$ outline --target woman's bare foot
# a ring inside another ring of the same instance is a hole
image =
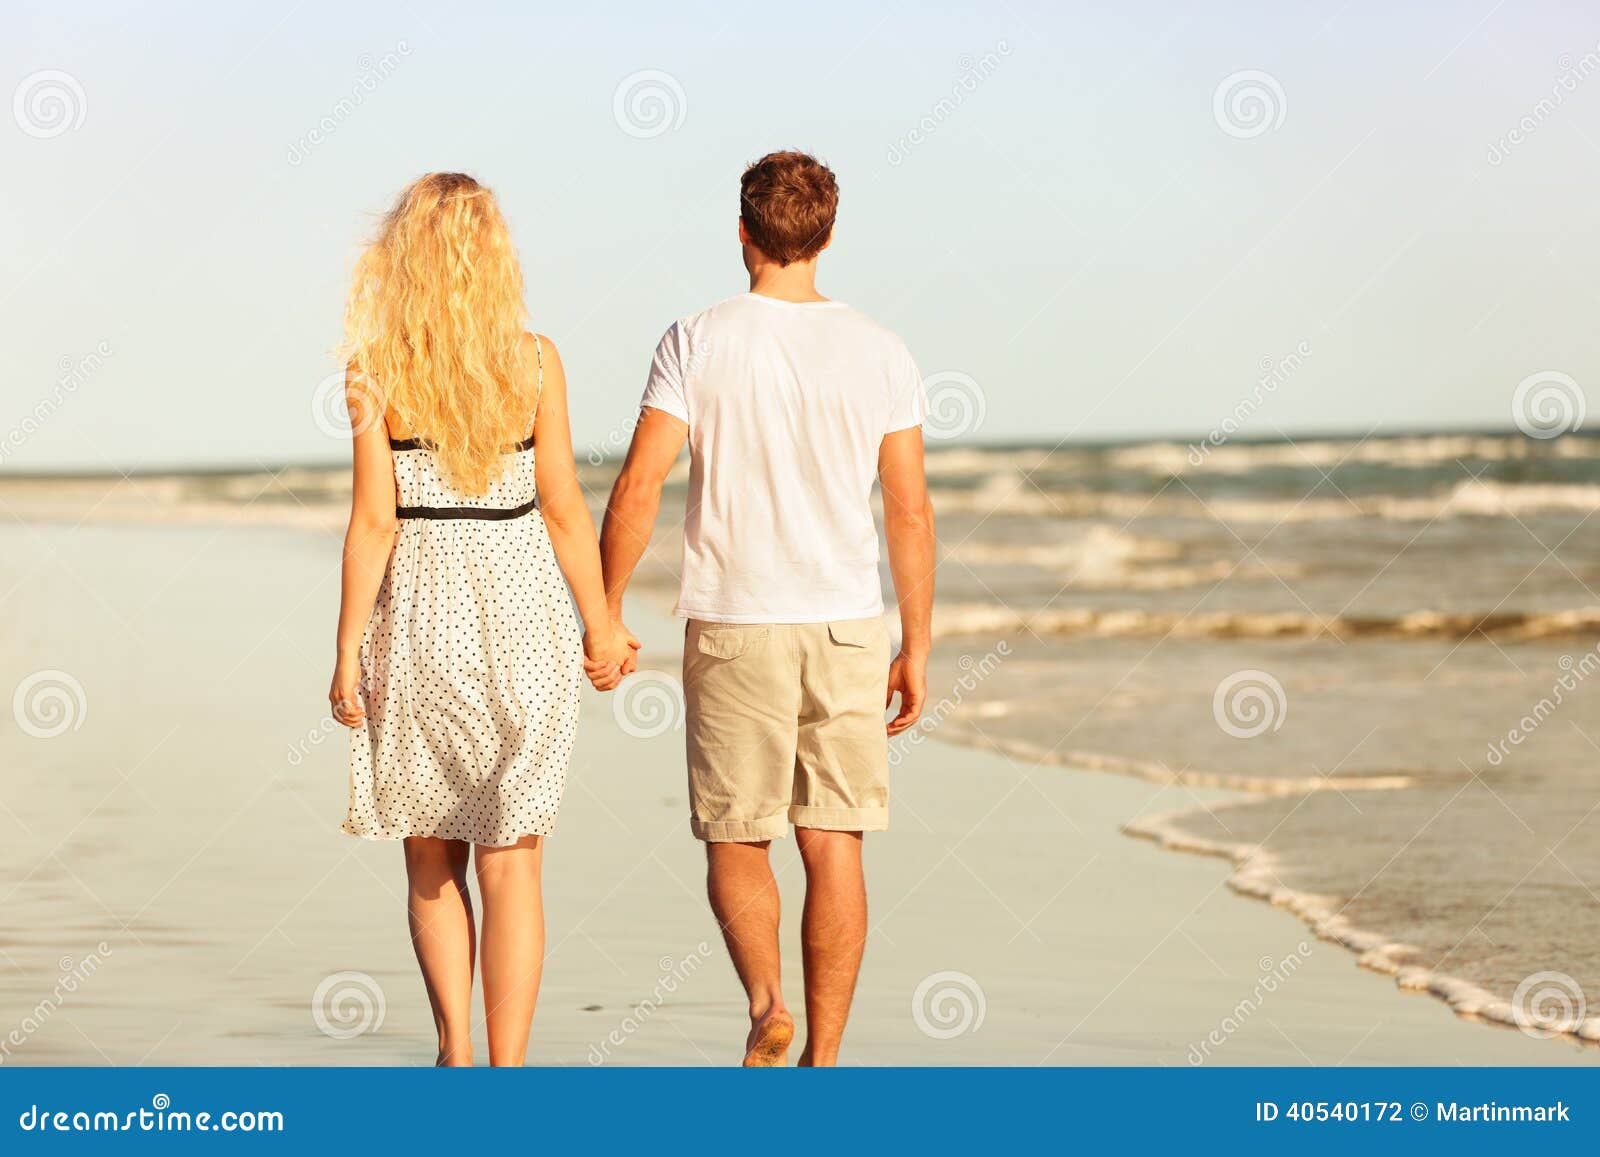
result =
[[[779,1067],[787,1064],[787,1051],[794,1036],[795,1026],[792,1017],[780,1006],[771,1009],[754,1023],[747,1041],[747,1048],[742,1067]]]

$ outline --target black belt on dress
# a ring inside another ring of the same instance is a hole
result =
[[[445,507],[403,506],[396,508],[396,518],[401,519],[426,519],[449,520],[453,519],[508,520],[524,516],[538,509],[539,504],[537,498],[511,508],[501,508],[458,506]]]

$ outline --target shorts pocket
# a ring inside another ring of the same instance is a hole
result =
[[[734,659],[745,653],[750,647],[764,640],[770,634],[767,627],[755,628],[720,627],[703,629],[700,633],[697,642],[697,648],[700,653],[718,659]]]
[[[830,638],[834,644],[851,647],[866,648],[876,644],[884,627],[879,619],[860,619],[831,622],[826,625]]]

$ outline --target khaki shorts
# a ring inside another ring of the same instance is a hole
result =
[[[888,828],[888,765],[884,707],[889,663],[887,630],[880,618],[823,623],[746,625],[689,621],[685,640],[683,677],[686,705],[687,754],[692,832],[708,842],[753,842],[785,836],[789,825],[827,830],[872,831]]]

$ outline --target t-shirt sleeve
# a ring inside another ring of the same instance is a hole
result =
[[[655,351],[640,407],[659,409],[688,424],[689,414],[683,374],[682,341],[682,326],[675,322],[662,337]]]
[[[885,434],[921,425],[928,415],[928,403],[922,377],[909,351],[901,348],[891,371],[891,406]]]

